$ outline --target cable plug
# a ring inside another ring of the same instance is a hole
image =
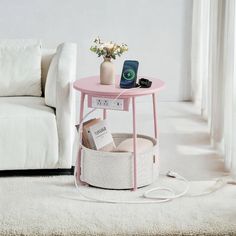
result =
[[[183,177],[177,173],[173,171],[168,171],[166,175],[167,176],[171,178],[176,178],[183,179]]]
[[[236,185],[236,181],[234,180],[229,180],[231,181],[227,181],[227,184]]]

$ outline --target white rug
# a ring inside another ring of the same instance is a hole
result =
[[[0,235],[236,235],[236,186],[227,186],[217,192],[205,197],[191,198],[186,197],[169,202],[160,204],[132,205],[95,203],[77,200],[81,198],[76,191],[73,185],[73,176],[58,176],[56,177],[36,177],[0,178]],[[128,191],[112,191],[93,188],[83,189],[83,192],[94,197],[120,199],[136,199],[145,189],[140,189],[135,193]],[[211,185],[213,181],[203,181],[199,182],[192,182],[191,192],[195,192]],[[162,178],[158,184],[167,184],[170,186],[176,186],[179,191],[183,186],[181,182],[171,179]]]

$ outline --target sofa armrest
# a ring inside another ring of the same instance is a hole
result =
[[[66,166],[70,169],[72,162],[72,152],[74,139],[75,125],[75,93],[72,84],[76,78],[76,65],[77,49],[77,45],[72,43],[64,43],[59,45],[57,49],[58,56],[58,66],[56,84],[56,115],[58,131],[59,145],[59,166]]]

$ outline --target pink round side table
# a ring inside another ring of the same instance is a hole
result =
[[[129,109],[130,100],[132,100],[133,134],[133,164],[134,168],[133,185],[133,190],[137,190],[137,168],[136,161],[137,151],[136,153],[137,146],[136,117],[136,97],[141,96],[151,95],[153,104],[153,112],[154,130],[155,140],[158,136],[157,108],[157,95],[160,90],[164,88],[165,84],[164,82],[158,79],[143,76],[138,78],[146,78],[152,81],[152,86],[149,88],[144,88],[122,89],[119,86],[120,81],[120,77],[118,74],[116,77],[116,85],[100,85],[100,76],[95,76],[87,77],[74,81],[73,88],[81,92],[80,107],[80,124],[82,120],[84,112],[84,102],[86,94],[88,98],[88,107],[94,107],[94,99],[102,98],[113,99],[117,97],[120,93],[124,91],[124,93],[118,98],[123,104],[116,110],[121,110],[128,111]],[[80,180],[81,168],[80,164],[81,162],[81,153],[82,147],[79,148],[77,163],[78,162],[77,178],[81,184],[87,184]],[[103,110],[103,119],[105,119],[107,115],[107,108],[103,107],[99,107]]]

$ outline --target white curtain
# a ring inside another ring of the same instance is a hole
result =
[[[236,14],[236,5],[235,0],[193,0],[193,7],[192,40],[191,76],[192,92],[192,98],[195,103],[200,104],[203,117],[208,120],[210,134],[212,143],[221,153],[224,158],[226,167],[236,174]]]

